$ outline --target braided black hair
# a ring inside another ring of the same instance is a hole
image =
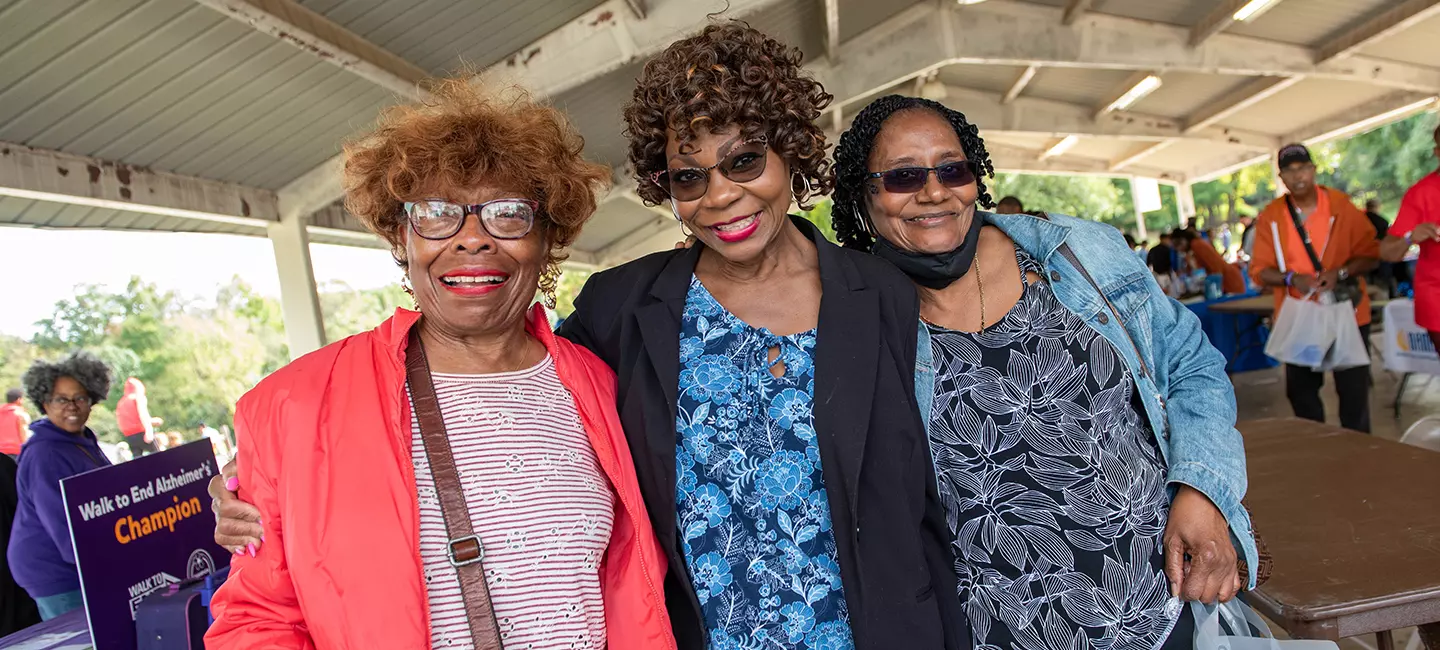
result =
[[[977,127],[970,123],[964,114],[929,99],[889,94],[872,102],[855,117],[851,125],[841,136],[835,152],[835,186],[832,196],[832,227],[841,246],[869,252],[874,242],[874,233],[865,204],[869,156],[886,120],[896,113],[908,110],[930,110],[948,121],[953,127],[960,141],[966,158],[975,163],[978,171],[978,204],[989,209],[994,205],[983,179],[994,175],[994,168]]]

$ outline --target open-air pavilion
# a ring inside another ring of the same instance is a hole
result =
[[[290,350],[297,355],[323,344],[320,313],[309,261],[308,242],[382,247],[340,208],[339,145],[393,102],[421,98],[424,78],[477,69],[480,83],[520,83],[565,109],[586,137],[589,155],[615,168],[616,185],[571,253],[572,263],[602,268],[672,245],[679,232],[672,217],[640,203],[626,170],[620,111],[645,60],[728,5],[720,0],[95,0],[0,0],[0,224],[27,227],[226,233],[270,238],[276,250]],[[919,93],[963,110],[981,127],[999,169],[1018,172],[1091,174],[1152,179],[1177,186],[1182,217],[1194,213],[1189,186],[1265,159],[1286,141],[1318,142],[1355,133],[1434,107],[1440,85],[1440,0],[730,0],[727,12],[802,48],[815,74],[836,97],[825,126],[836,133],[870,99],[889,92]]]

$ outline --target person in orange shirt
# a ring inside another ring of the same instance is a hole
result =
[[[1307,148],[1297,143],[1282,148],[1279,154],[1280,176],[1290,193],[1271,202],[1259,215],[1250,273],[1258,284],[1275,288],[1277,319],[1286,300],[1310,300],[1352,278],[1359,283],[1361,299],[1354,312],[1363,339],[1368,341],[1371,317],[1370,302],[1363,277],[1378,265],[1379,247],[1371,221],[1344,192],[1315,183],[1316,168]],[[1370,367],[1362,366],[1333,372],[1340,403],[1340,419],[1342,427],[1368,433],[1370,429],[1369,401]],[[1285,364],[1286,392],[1296,416],[1323,422],[1326,416],[1319,392],[1325,375],[1310,368]],[[1288,201],[1295,204],[1323,269],[1317,273],[1291,216]]]
[[[14,388],[7,391],[5,395],[5,404],[0,405],[0,454],[5,454],[17,459],[24,441],[28,438],[28,429],[31,419],[22,404],[23,392],[20,388]]]
[[[1206,269],[1207,274],[1221,274],[1223,279],[1222,288],[1224,294],[1242,294],[1246,291],[1244,276],[1235,265],[1227,263],[1211,243],[1197,237],[1192,231],[1180,230],[1172,234],[1172,242],[1176,250],[1183,254],[1190,253],[1194,261],[1193,266]]]

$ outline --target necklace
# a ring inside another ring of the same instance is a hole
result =
[[[979,267],[979,251],[977,247],[972,267],[976,277],[979,294],[980,310],[980,327],[977,333],[982,332],[986,326],[985,307],[985,298],[983,286],[983,281]],[[921,320],[928,325],[940,327],[926,318],[922,315]]]
[[[985,308],[985,298],[982,273],[979,267],[980,257],[979,245],[977,247],[973,267],[976,277],[980,301],[980,331],[983,331],[986,325]]]

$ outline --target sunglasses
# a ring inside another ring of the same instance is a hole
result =
[[[884,188],[887,192],[899,194],[914,193],[924,188],[932,171],[943,186],[952,188],[964,186],[977,181],[978,166],[973,161],[958,161],[933,167],[905,167],[867,174],[869,179],[881,179]]]
[[[746,183],[754,180],[764,173],[767,160],[767,140],[763,136],[742,142],[734,147],[728,155],[714,165],[707,167],[697,167],[670,169],[653,173],[649,178],[668,195],[678,201],[692,201],[703,197],[708,190],[710,171],[718,169],[725,178],[737,183]]]
[[[462,228],[467,216],[472,213],[477,215],[484,230],[493,238],[510,240],[523,238],[531,231],[539,203],[528,199],[507,198],[489,201],[481,204],[462,204],[440,199],[423,199],[419,201],[404,203],[404,209],[413,231],[422,238],[433,240],[443,240],[455,236]]]

